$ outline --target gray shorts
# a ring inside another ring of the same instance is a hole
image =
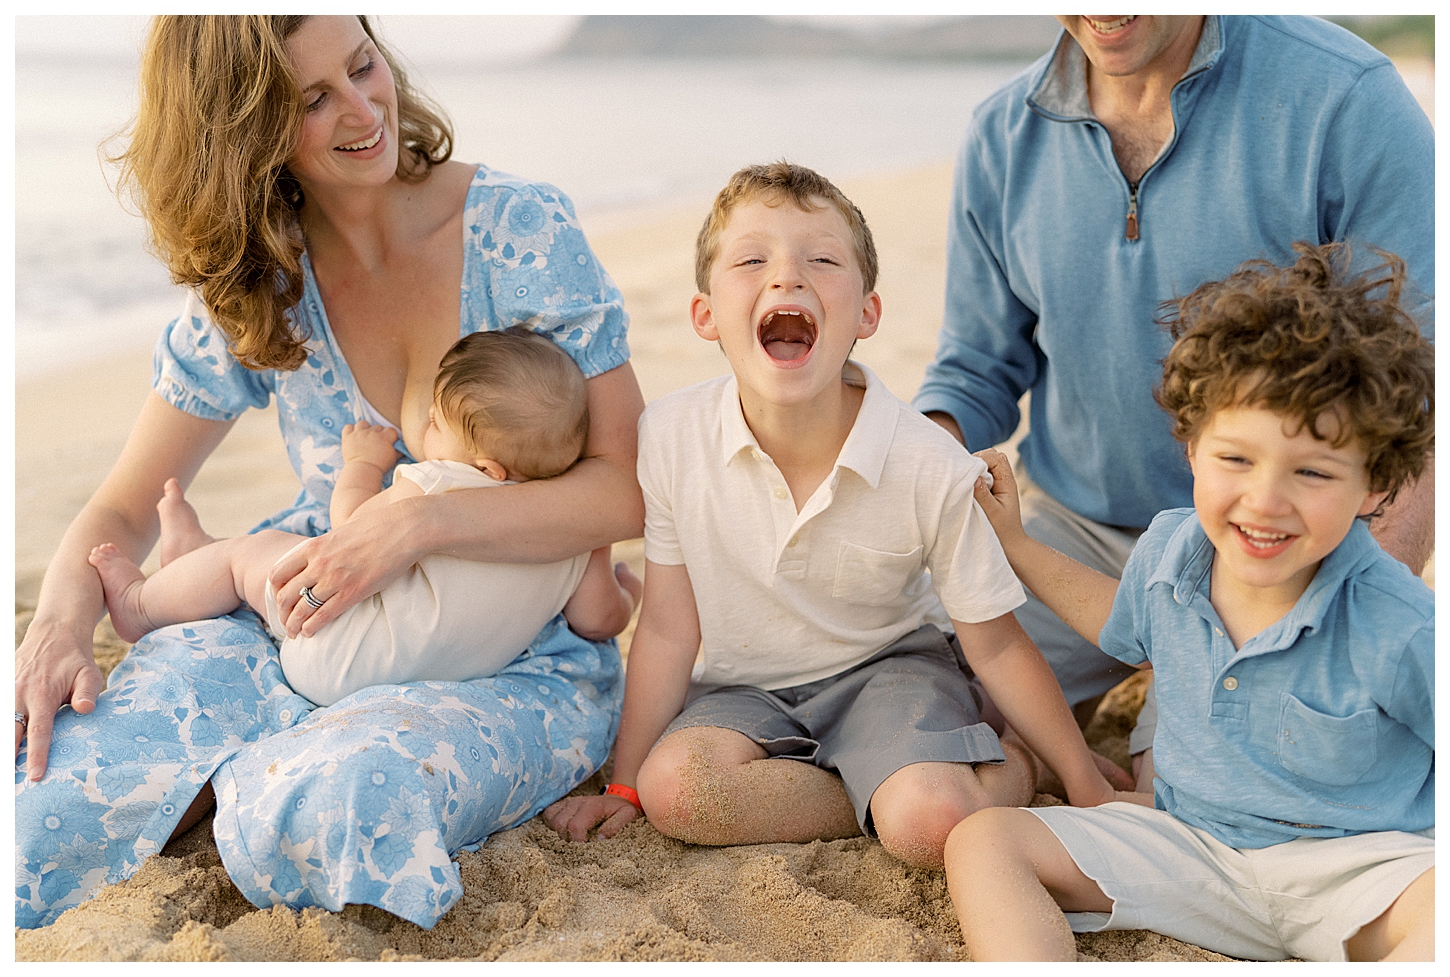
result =
[[[692,701],[662,735],[693,727],[719,727],[740,732],[764,748],[768,756],[809,762],[840,774],[863,833],[875,837],[868,804],[876,789],[898,769],[917,762],[1001,763],[1006,761],[996,733],[981,718],[986,695],[970,672],[954,636],[926,624],[851,669],[808,684],[769,691],[750,686],[728,686],[713,690]]]
[[[1236,849],[1165,812],[1117,801],[1094,808],[1028,808],[1052,830],[1079,868],[1113,900],[1112,913],[1067,913],[1074,932],[1133,929],[1149,930],[1230,956],[1258,960],[1346,960],[1345,942],[1388,909],[1413,881],[1434,865],[1434,829],[1413,833],[1387,830],[1337,838],[1301,838],[1260,849]]]

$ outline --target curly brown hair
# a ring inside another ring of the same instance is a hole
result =
[[[301,299],[303,237],[297,218],[303,194],[285,165],[302,127],[305,103],[284,43],[308,18],[299,14],[154,17],[142,61],[138,115],[117,138],[130,134],[128,145],[108,160],[120,166],[118,191],[129,196],[149,224],[151,250],[166,264],[175,283],[195,289],[239,362],[251,369],[296,369],[305,360],[304,336],[298,336],[285,314]],[[397,96],[400,151],[397,177],[414,184],[451,155],[452,129],[444,113],[411,87],[398,63],[384,47],[364,17],[358,19],[392,71]]]
[[[761,197],[773,206],[785,200],[808,212],[819,210],[822,201],[837,210],[846,221],[852,236],[853,252],[862,275],[865,292],[873,291],[878,273],[878,258],[872,235],[860,210],[830,181],[811,169],[784,161],[748,166],[737,171],[719,193],[697,237],[695,273],[698,291],[708,294],[710,269],[718,255],[719,239],[733,209]]]
[[[1434,348],[1399,305],[1406,283],[1405,263],[1396,255],[1370,248],[1384,263],[1361,274],[1351,274],[1351,248],[1345,243],[1317,245],[1297,242],[1298,261],[1283,268],[1261,259],[1247,262],[1226,279],[1201,285],[1186,297],[1163,303],[1160,319],[1176,341],[1165,360],[1162,383],[1153,396],[1172,418],[1175,438],[1188,445],[1198,437],[1214,412],[1232,405],[1259,406],[1294,419],[1317,438],[1326,439],[1315,423],[1326,411],[1338,417],[1333,444],[1337,447],[1356,440],[1366,449],[1371,490],[1393,493],[1421,475],[1434,442]]]

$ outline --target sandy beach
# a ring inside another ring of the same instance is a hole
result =
[[[370,907],[351,906],[340,913],[253,908],[227,880],[205,820],[125,882],[105,889],[46,929],[15,932],[17,960],[260,960],[297,961],[437,959],[526,960],[967,960],[942,872],[908,868],[867,838],[801,845],[778,844],[717,849],[675,843],[640,819],[612,840],[576,845],[561,841],[538,819],[492,837],[479,852],[459,855],[466,895],[431,932]],[[149,387],[150,354],[145,350],[16,384],[16,634],[20,640],[47,561],[73,515],[105,476]],[[943,165],[843,185],[873,227],[881,257],[882,328],[855,352],[900,396],[910,398],[934,349],[941,313],[950,166]],[[597,252],[625,294],[634,367],[647,400],[725,371],[719,350],[695,337],[685,317],[693,286],[692,242],[709,200],[695,207],[585,225]],[[276,430],[274,410],[244,416],[203,469],[188,494],[211,533],[235,535],[292,500],[298,489]],[[1223,960],[1227,958],[1151,933],[1131,932],[1078,938],[1080,957],[1101,960]],[[1136,678],[1111,694],[1087,733],[1093,748],[1126,766],[1126,735],[1143,697]],[[104,620],[97,629],[97,655],[108,669],[126,650]],[[642,543],[617,545],[616,552],[642,573]],[[579,788],[598,793],[605,770]],[[1036,804],[1061,803],[1041,793]]]

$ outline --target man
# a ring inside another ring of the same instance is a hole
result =
[[[1035,538],[1115,577],[1139,534],[1159,510],[1192,504],[1189,468],[1151,394],[1170,340],[1153,320],[1159,304],[1226,275],[1248,258],[1291,261],[1293,241],[1351,241],[1358,246],[1356,265],[1379,261],[1366,244],[1403,256],[1416,292],[1404,301],[1427,335],[1433,332],[1433,130],[1388,59],[1340,28],[1314,18],[1063,16],[1065,31],[1052,51],[978,106],[957,163],[949,236],[946,312],[938,351],[913,404],[976,450],[1002,442],[1018,427],[1020,396],[1031,390],[1030,428],[1021,445],[1024,523]],[[1084,724],[1103,694],[1130,671],[1078,637],[1033,598],[1018,617],[1049,661]],[[1428,470],[1374,525],[1383,546],[1419,573],[1433,543],[1433,477]],[[1146,709],[1132,748],[1139,753],[1151,744],[1151,709]]]

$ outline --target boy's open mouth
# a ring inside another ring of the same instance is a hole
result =
[[[810,352],[816,337],[816,323],[812,316],[803,310],[779,309],[768,312],[761,321],[758,331],[758,337],[761,345],[772,359],[787,362],[799,361]]]

